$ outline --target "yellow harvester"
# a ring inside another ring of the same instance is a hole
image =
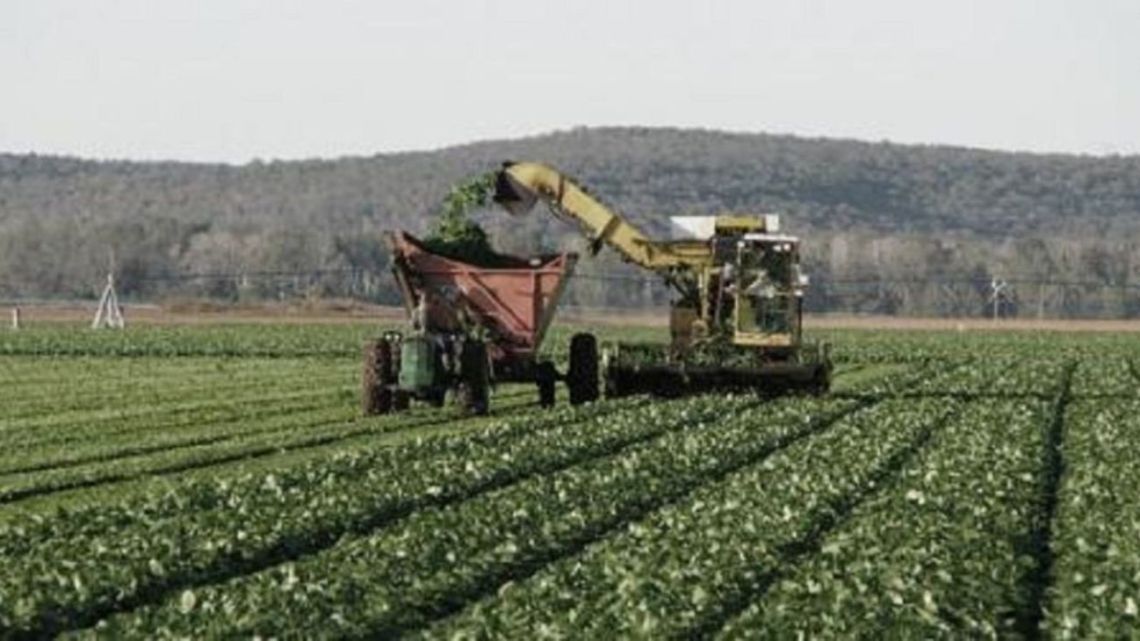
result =
[[[507,162],[496,176],[494,200],[514,214],[525,214],[541,200],[559,217],[575,222],[589,238],[592,254],[608,245],[629,262],[659,274],[676,292],[670,313],[671,344],[665,348],[639,344],[605,345],[602,358],[606,395],[614,396],[643,392],[673,395],[691,391],[726,389],[750,389],[773,393],[796,390],[820,393],[828,390],[832,368],[826,346],[805,343],[802,332],[803,294],[809,280],[800,269],[799,238],[780,233],[777,215],[684,216],[671,218],[676,238],[668,240],[652,239],[568,177],[544,164]]]

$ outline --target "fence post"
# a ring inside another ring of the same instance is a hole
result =
[[[17,305],[11,309],[11,328],[14,330],[20,330],[20,309]]]

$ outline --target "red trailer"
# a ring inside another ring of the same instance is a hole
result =
[[[598,364],[596,339],[588,333],[572,337],[568,371],[562,375],[550,361],[539,359],[538,352],[578,256],[572,252],[523,258],[495,254],[477,265],[433,252],[422,242],[406,232],[390,232],[384,235],[393,255],[393,270],[412,329],[408,332],[391,332],[365,346],[364,403],[365,414],[384,413],[405,408],[412,397],[441,406],[449,389],[463,408],[474,413],[485,413],[488,408],[488,388],[495,382],[535,382],[542,405],[553,405],[556,380],[567,381],[571,402],[577,404],[598,398]]]

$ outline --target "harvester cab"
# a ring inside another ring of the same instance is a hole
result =
[[[673,307],[672,331],[676,349],[684,349],[704,341],[727,341],[734,345],[767,350],[771,355],[792,349],[800,343],[802,332],[802,301],[807,279],[799,269],[799,240],[792,236],[777,234],[779,219],[776,215],[734,216],[688,216],[671,218],[676,243],[699,241],[707,244],[710,257],[708,264],[696,270],[697,283],[696,290],[704,293],[695,306],[683,300]]]
[[[787,347],[798,342],[801,335],[801,313],[804,281],[798,267],[798,241],[795,237],[760,234],[749,234],[737,242],[735,277],[737,281],[738,303],[734,306],[735,332],[735,344],[776,347]]]

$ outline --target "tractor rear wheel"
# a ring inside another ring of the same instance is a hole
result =
[[[538,388],[539,402],[540,406],[546,408],[553,407],[555,403],[557,372],[552,362],[544,361],[537,364],[536,369],[536,383]]]
[[[365,342],[363,353],[362,394],[362,413],[367,416],[386,414],[392,411],[393,395],[390,386],[393,382],[392,343],[385,339]]]
[[[466,413],[474,415],[486,415],[489,409],[489,377],[486,346],[482,341],[465,341],[461,349],[460,362],[460,383],[458,391],[458,397],[462,410]]]
[[[599,363],[597,340],[592,334],[580,333],[572,337],[570,345],[570,358],[567,379],[571,404],[576,405],[597,400],[599,395],[598,361]]]

